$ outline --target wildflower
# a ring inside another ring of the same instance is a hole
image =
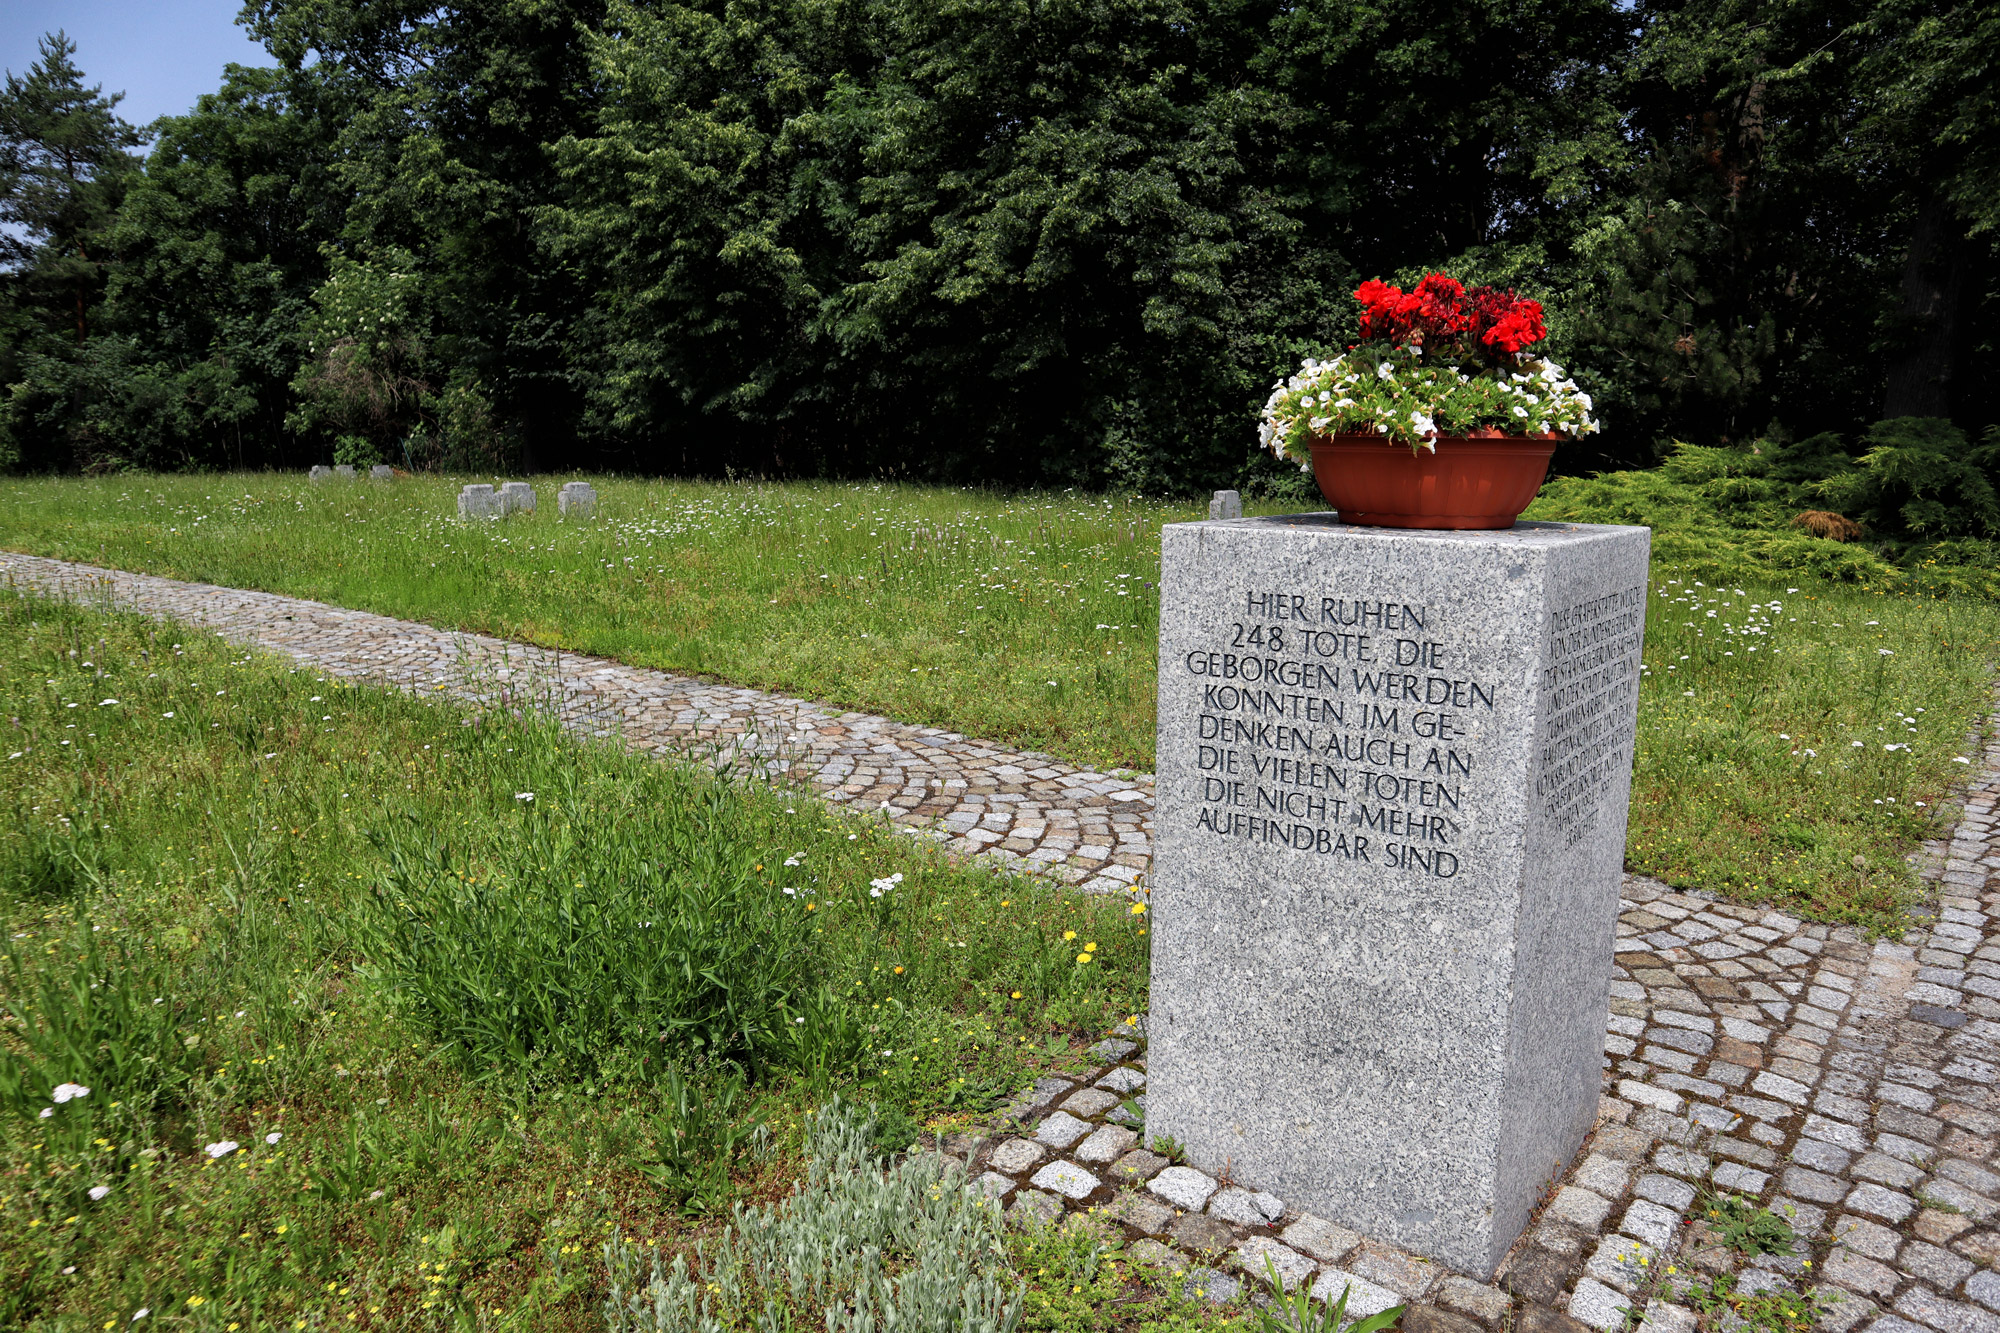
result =
[[[65,1082],[56,1086],[52,1092],[52,1100],[58,1104],[65,1103],[75,1098],[80,1098],[88,1095],[90,1090],[87,1086]]]
[[[266,1135],[264,1140],[267,1145],[274,1145],[280,1141],[283,1136],[281,1132],[274,1131]]]
[[[1143,915],[1147,910],[1146,904],[1141,903],[1133,903],[1128,910],[1130,915]]]
[[[109,1194],[110,1190],[108,1186],[99,1184],[90,1188],[87,1195],[94,1201],[100,1201]]]
[[[1077,955],[1075,961],[1079,964],[1086,964],[1093,961],[1093,954],[1086,952]]]
[[[514,799],[521,802],[530,803],[535,799],[535,794],[531,791],[519,792],[514,794]]]
[[[1076,937],[1076,932],[1073,930],[1066,930],[1063,934],[1062,938],[1066,941],[1074,940]]]
[[[52,1117],[54,1113],[54,1107],[45,1107],[39,1112],[39,1119],[47,1119]]]
[[[239,1149],[241,1144],[232,1140],[223,1140],[206,1145],[204,1151],[210,1159],[219,1159]]]

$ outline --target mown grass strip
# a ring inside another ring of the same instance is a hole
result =
[[[543,479],[539,514],[468,526],[451,518],[458,478],[314,486],[295,476],[246,475],[17,481],[0,486],[0,546],[300,596],[776,689],[1100,764],[1152,765],[1160,524],[1201,516],[1192,506],[1066,494],[1017,496],[914,486],[814,483],[767,485],[602,480],[598,521],[566,524],[547,503],[560,479]],[[1835,920],[1887,928],[1918,889],[1901,857],[1926,830],[1988,708],[2000,610],[1989,602],[1774,575],[1751,560],[1718,576],[1713,551],[1696,570],[1655,563],[1626,864],[1637,872]]]

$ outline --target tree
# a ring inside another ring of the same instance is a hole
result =
[[[145,136],[114,113],[123,93],[105,97],[100,86],[84,88],[82,71],[71,60],[78,47],[60,30],[39,40],[40,57],[24,76],[8,72],[0,98],[0,258],[20,299],[71,325],[79,344],[89,335],[89,313],[101,293],[109,257],[99,243],[138,167],[130,152]]]

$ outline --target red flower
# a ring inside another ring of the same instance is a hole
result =
[[[1513,291],[1484,286],[1468,289],[1444,273],[1427,274],[1409,294],[1373,278],[1363,283],[1353,294],[1364,305],[1360,323],[1364,339],[1433,347],[1458,344],[1465,355],[1500,352],[1511,357],[1546,336],[1540,303],[1518,297]]]

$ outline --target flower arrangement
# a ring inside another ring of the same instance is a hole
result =
[[[1515,435],[1566,435],[1575,439],[1598,431],[1591,397],[1569,379],[1561,366],[1528,350],[1546,336],[1540,303],[1486,285],[1469,289],[1443,273],[1431,273],[1407,293],[1374,279],[1362,284],[1354,294],[1364,307],[1361,320],[1363,343],[1330,360],[1305,359],[1297,373],[1274,386],[1260,424],[1261,446],[1310,470],[1310,440],[1341,433],[1372,433],[1432,451],[1439,436],[1464,436],[1482,428]]]

